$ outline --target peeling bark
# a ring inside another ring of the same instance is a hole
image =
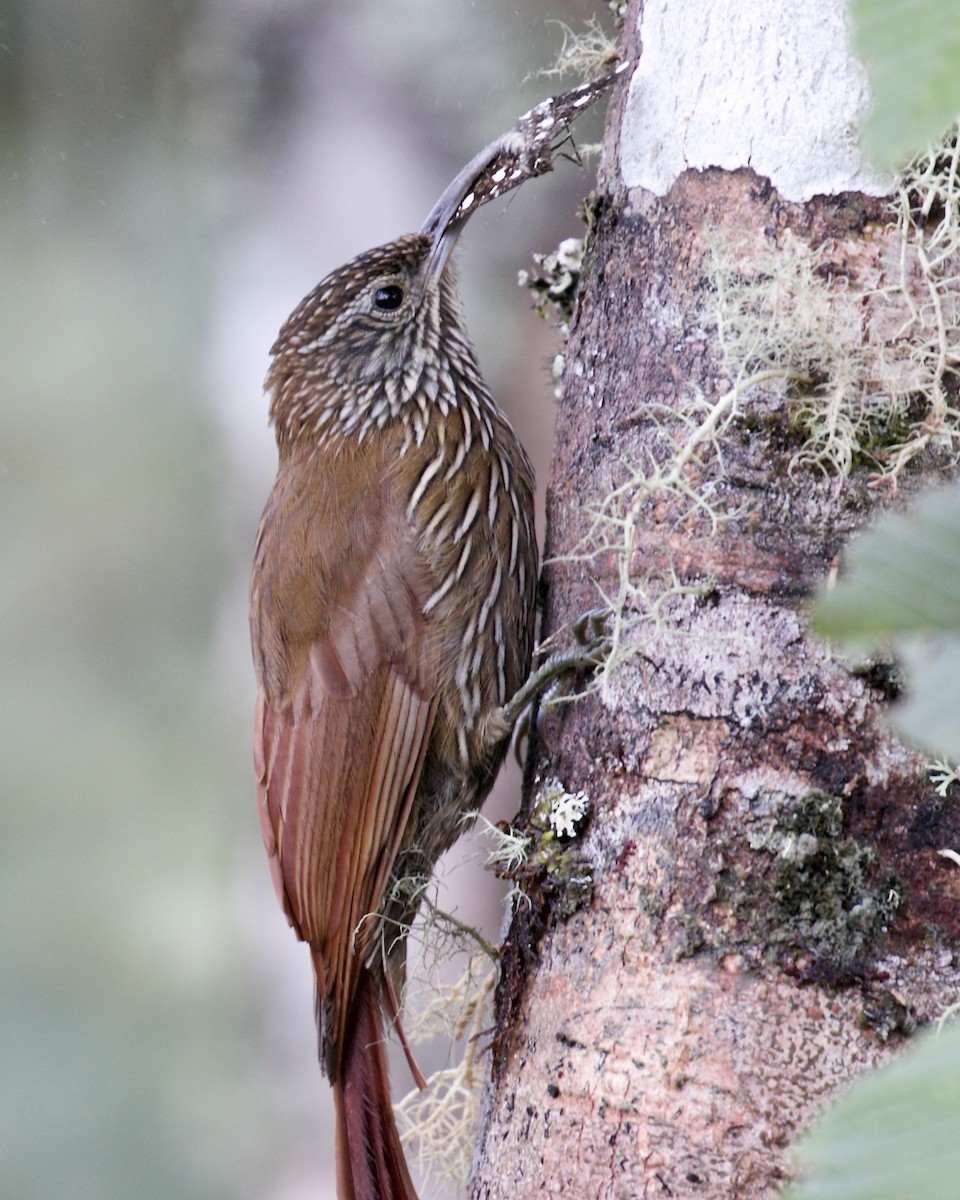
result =
[[[471,1188],[474,1198],[535,1196],[752,1198],[775,1194],[791,1174],[790,1145],[840,1087],[896,1052],[915,1025],[934,1018],[955,996],[958,977],[952,949],[960,935],[960,883],[935,852],[960,840],[960,815],[935,795],[920,758],[893,738],[881,719],[897,681],[883,663],[855,673],[809,631],[804,604],[836,564],[839,551],[885,497],[862,466],[844,481],[794,464],[799,436],[781,386],[760,388],[720,439],[720,456],[692,463],[687,477],[724,516],[715,529],[707,513],[670,495],[650,498],[631,548],[630,576],[662,590],[665,568],[691,593],[677,598],[669,620],[630,627],[630,654],[601,694],[551,712],[528,764],[528,810],[543,779],[589,794],[592,815],[576,846],[592,872],[592,891],[570,917],[553,888],[530,886],[505,942],[494,1059]],[[588,562],[556,560],[579,545],[593,511],[625,480],[626,464],[652,462],[683,437],[684,423],[663,414],[686,412],[694,386],[709,404],[728,389],[711,307],[711,251],[719,232],[744,258],[782,245],[788,233],[811,247],[830,245],[830,266],[866,290],[886,279],[897,254],[883,199],[850,192],[791,204],[749,169],[688,171],[662,197],[622,187],[615,163],[619,114],[614,106],[577,320],[571,333],[548,503],[545,632],[552,633],[617,589],[616,548]],[[949,471],[945,461],[927,449],[900,480],[905,495]],[[884,320],[879,296],[863,328]]]

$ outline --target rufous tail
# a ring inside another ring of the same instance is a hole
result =
[[[337,1183],[339,1200],[417,1200],[401,1144],[393,1112],[377,982],[365,967],[361,973],[347,1029],[339,1071],[333,1087],[337,1122]]]

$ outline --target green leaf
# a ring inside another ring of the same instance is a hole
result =
[[[955,761],[960,759],[960,635],[942,635],[931,639],[904,638],[897,641],[897,653],[908,679],[907,698],[890,711],[890,720],[904,738],[935,753]]]
[[[949,488],[926,493],[909,512],[888,515],[848,548],[842,581],[820,597],[812,610],[815,630],[858,654],[886,642],[904,669],[906,679],[905,700],[890,710],[890,720],[905,739],[952,759],[960,758],[960,490]]]
[[[874,106],[864,125],[863,136],[865,150],[880,167],[899,166],[940,138],[960,111],[960,6],[956,0],[851,0],[855,49],[869,72]]]
[[[924,1035],[892,1064],[864,1077],[829,1111],[813,1134],[797,1148],[804,1179],[789,1194],[789,1200],[955,1200],[960,1191],[960,1029],[956,1025],[940,1036]]]
[[[820,597],[813,612],[817,632],[836,641],[878,641],[899,633],[960,632],[960,490],[944,489],[925,494],[910,512],[890,515],[850,546],[846,559],[847,571],[835,588]]]

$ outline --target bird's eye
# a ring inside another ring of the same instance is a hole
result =
[[[385,311],[393,311],[399,308],[404,298],[404,291],[399,285],[387,285],[377,289],[374,294],[373,301],[376,308]]]

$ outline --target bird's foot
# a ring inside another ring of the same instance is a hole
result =
[[[526,714],[539,707],[541,711],[549,711],[559,703],[566,694],[570,682],[577,674],[604,665],[612,646],[612,639],[605,629],[610,610],[606,608],[597,608],[583,613],[571,626],[575,644],[552,654],[533,672],[513,696],[496,711],[496,723],[509,733],[523,716],[525,718],[519,730],[521,737],[530,719]]]

